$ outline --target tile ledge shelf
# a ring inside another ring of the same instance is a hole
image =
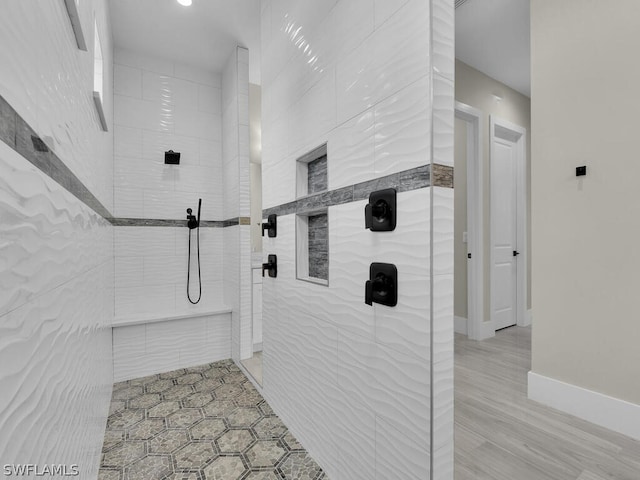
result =
[[[232,309],[222,304],[220,307],[203,311],[197,311],[185,313],[180,313],[168,315],[154,315],[148,314],[123,317],[116,317],[112,323],[112,328],[130,326],[153,323],[158,323],[162,322],[215,315],[230,313],[232,313]]]
[[[325,279],[323,279],[312,277],[307,276],[303,276],[301,277],[297,277],[297,280],[304,281],[310,283],[319,285],[324,286],[329,286],[329,281]]]

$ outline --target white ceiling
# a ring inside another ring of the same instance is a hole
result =
[[[236,45],[248,47],[250,55],[250,82],[260,84],[260,0],[193,0],[193,4],[187,8],[179,4],[175,0],[109,0],[114,41],[116,46],[219,72]]]
[[[529,97],[531,93],[530,78],[530,31],[529,0],[468,0],[456,9],[455,25],[456,29],[455,43],[456,57],[467,64]]]
[[[110,0],[111,19],[115,46],[121,47],[220,72],[234,45],[246,46],[250,53],[250,83],[260,84],[260,0],[194,0],[190,8],[179,5],[176,0]],[[467,0],[456,11],[456,57],[475,68],[530,97],[529,0]]]

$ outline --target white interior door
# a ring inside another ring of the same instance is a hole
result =
[[[492,233],[491,237],[492,259],[491,309],[492,319],[496,330],[517,324],[517,308],[518,304],[517,291],[518,273],[517,250],[518,234],[517,230],[518,222],[517,214],[518,184],[517,178],[519,149],[517,140],[509,135],[500,136],[498,131],[492,136],[491,177],[491,213]]]

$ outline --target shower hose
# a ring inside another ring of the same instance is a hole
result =
[[[191,304],[199,304],[202,294],[201,268],[200,255],[200,246],[199,227],[199,223],[196,228],[197,242],[197,254],[198,274],[199,294],[197,300],[192,300],[190,294],[190,285],[191,255],[191,251],[192,229],[189,229],[188,254],[188,261],[187,284],[187,295],[188,299]]]

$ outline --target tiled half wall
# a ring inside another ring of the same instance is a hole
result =
[[[278,213],[278,237],[264,239],[263,253],[278,255],[278,277],[263,280],[263,377],[265,397],[332,479],[364,480],[398,478],[451,480],[453,476],[452,435],[453,309],[453,188],[453,4],[444,0],[390,2],[385,0],[318,2],[310,0],[263,1],[262,5],[263,183],[263,215]],[[328,210],[328,287],[296,279],[296,215],[321,210]],[[364,303],[364,285],[371,262],[394,263],[398,269],[399,298],[397,307],[369,306]],[[398,220],[396,231],[376,233],[364,229],[364,208],[370,192],[387,187],[397,188]],[[327,191],[300,197],[296,160],[326,142],[327,156]]]
[[[96,479],[112,387],[111,324],[113,316],[113,226],[104,218],[112,208],[112,133],[103,131],[88,86],[93,70],[93,44],[86,53],[79,51],[64,2],[10,2],[3,5],[0,20],[0,175],[0,379],[0,456],[2,464],[77,465],[79,478]],[[87,0],[79,3],[77,23],[88,38],[93,38],[95,25],[100,31],[105,62],[104,113],[111,122],[111,72],[112,48],[106,0]]]

